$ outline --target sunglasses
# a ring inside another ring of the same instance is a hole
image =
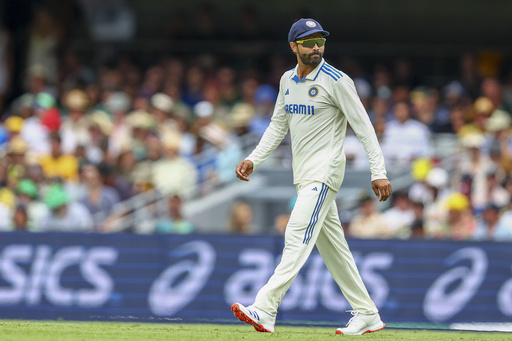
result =
[[[313,48],[315,45],[316,44],[320,47],[324,46],[326,41],[326,39],[324,38],[312,38],[310,39],[300,40],[294,41],[298,44],[302,44],[301,45],[307,48]]]

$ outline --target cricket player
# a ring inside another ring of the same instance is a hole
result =
[[[249,182],[249,175],[271,154],[290,130],[293,158],[292,164],[294,181],[297,191],[297,199],[285,232],[285,243],[281,261],[265,286],[258,293],[253,304],[247,307],[235,302],[231,308],[236,317],[253,326],[259,332],[273,332],[277,311],[283,297],[316,245],[328,269],[353,309],[351,318],[346,327],[337,329],[336,334],[358,335],[383,329],[385,325],[381,320],[376,307],[366,290],[344,236],[334,198],[342,183],[345,170],[345,158],[343,146],[348,122],[364,146],[370,162],[372,189],[381,202],[387,200],[393,190],[386,176],[384,160],[374,129],[358,96],[352,79],[323,60],[327,33],[315,19],[300,19],[292,25],[288,37],[290,47],[297,57],[297,67],[285,72],[280,81],[280,89],[271,122],[254,151],[236,167],[237,178]]]

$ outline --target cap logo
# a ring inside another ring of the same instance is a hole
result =
[[[316,23],[313,21],[309,20],[308,22],[307,20],[305,24],[309,27],[316,27]]]

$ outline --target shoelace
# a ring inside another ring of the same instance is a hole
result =
[[[350,312],[353,316],[348,322],[346,325],[347,328],[353,320],[356,319],[356,318],[359,314],[359,312],[355,310],[348,310],[345,312]]]

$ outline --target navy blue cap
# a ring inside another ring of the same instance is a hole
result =
[[[315,33],[321,33],[325,37],[331,34],[327,31],[323,30],[322,26],[315,20],[310,18],[306,19],[302,18],[294,23],[291,28],[288,35],[288,42],[292,42]]]

